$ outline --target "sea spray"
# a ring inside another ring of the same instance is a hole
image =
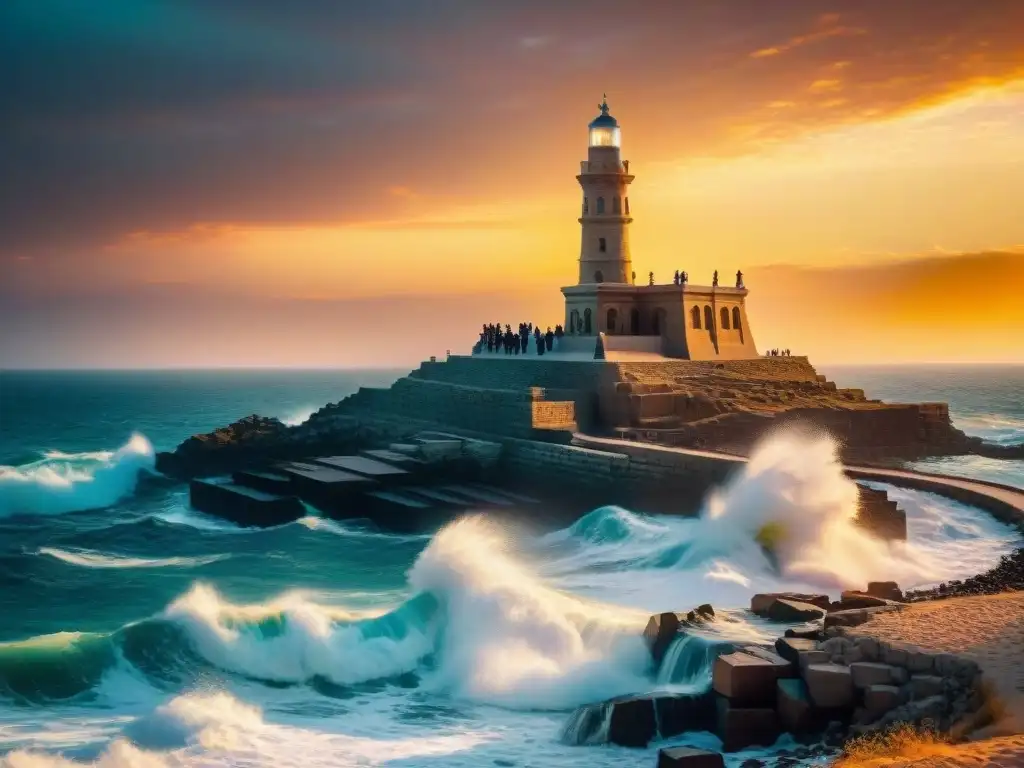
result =
[[[143,558],[94,551],[85,549],[64,549],[53,547],[42,547],[37,550],[38,554],[48,556],[68,564],[81,567],[107,569],[162,568],[172,567],[193,568],[210,564],[230,558],[230,554],[219,554],[191,557]]]
[[[153,470],[155,460],[153,448],[144,436],[136,434],[123,446],[114,452],[92,452],[77,454],[50,452],[41,460],[17,467],[0,466],[0,517],[19,514],[34,515],[50,515],[108,507],[134,492],[140,473]]]
[[[692,544],[680,560],[681,566],[723,554],[738,562],[759,562],[778,571],[782,577],[826,589],[861,587],[869,580],[882,579],[916,582],[935,574],[938,565],[901,542],[884,542],[872,537],[854,524],[859,506],[856,484],[845,476],[836,445],[831,439],[784,432],[771,437],[755,448],[747,465],[727,486],[710,494]],[[763,552],[766,545],[770,547],[770,557]]]
[[[636,690],[649,664],[649,656],[640,637],[645,615],[628,609],[586,602],[547,586],[509,551],[507,534],[499,527],[478,516],[458,521],[439,532],[411,569],[409,580],[414,589],[433,594],[438,600],[445,620],[438,648],[438,668],[434,682],[460,696],[515,707],[559,709]]]

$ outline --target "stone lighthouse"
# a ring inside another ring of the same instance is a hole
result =
[[[633,284],[628,232],[631,223],[628,188],[634,177],[628,173],[628,163],[621,160],[620,129],[616,120],[611,114],[605,97],[599,107],[600,113],[589,125],[588,159],[581,162],[581,170],[577,178],[583,193],[581,223],[581,246],[578,284]]]

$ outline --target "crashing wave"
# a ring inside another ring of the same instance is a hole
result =
[[[136,434],[123,446],[114,452],[89,452],[77,454],[50,452],[41,460],[16,467],[0,465],[0,517],[22,514],[31,515],[55,515],[71,512],[109,507],[134,492],[141,473],[153,470],[155,460],[153,448],[144,436]]]

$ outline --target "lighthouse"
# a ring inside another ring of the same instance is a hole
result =
[[[617,120],[611,116],[606,95],[599,107],[600,113],[588,126],[588,158],[583,162],[577,179],[582,189],[581,240],[578,284],[633,284],[628,232],[631,221],[628,188],[634,177],[628,173],[628,163],[621,160],[621,132]]]

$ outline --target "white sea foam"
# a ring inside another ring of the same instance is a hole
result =
[[[37,550],[38,554],[49,556],[69,564],[83,567],[112,569],[125,568],[197,567],[230,558],[230,554],[219,554],[191,557],[143,558],[98,552],[85,549],[62,549],[54,547],[42,547]]]
[[[298,426],[306,422],[318,409],[311,406],[307,406],[294,409],[279,419],[285,424],[289,426]]]
[[[154,450],[145,436],[136,434],[123,446],[115,452],[92,452],[77,454],[50,452],[43,460],[16,467],[0,465],[0,517],[19,514],[36,515],[49,515],[108,507],[134,492],[140,473],[152,470],[154,465]]]

